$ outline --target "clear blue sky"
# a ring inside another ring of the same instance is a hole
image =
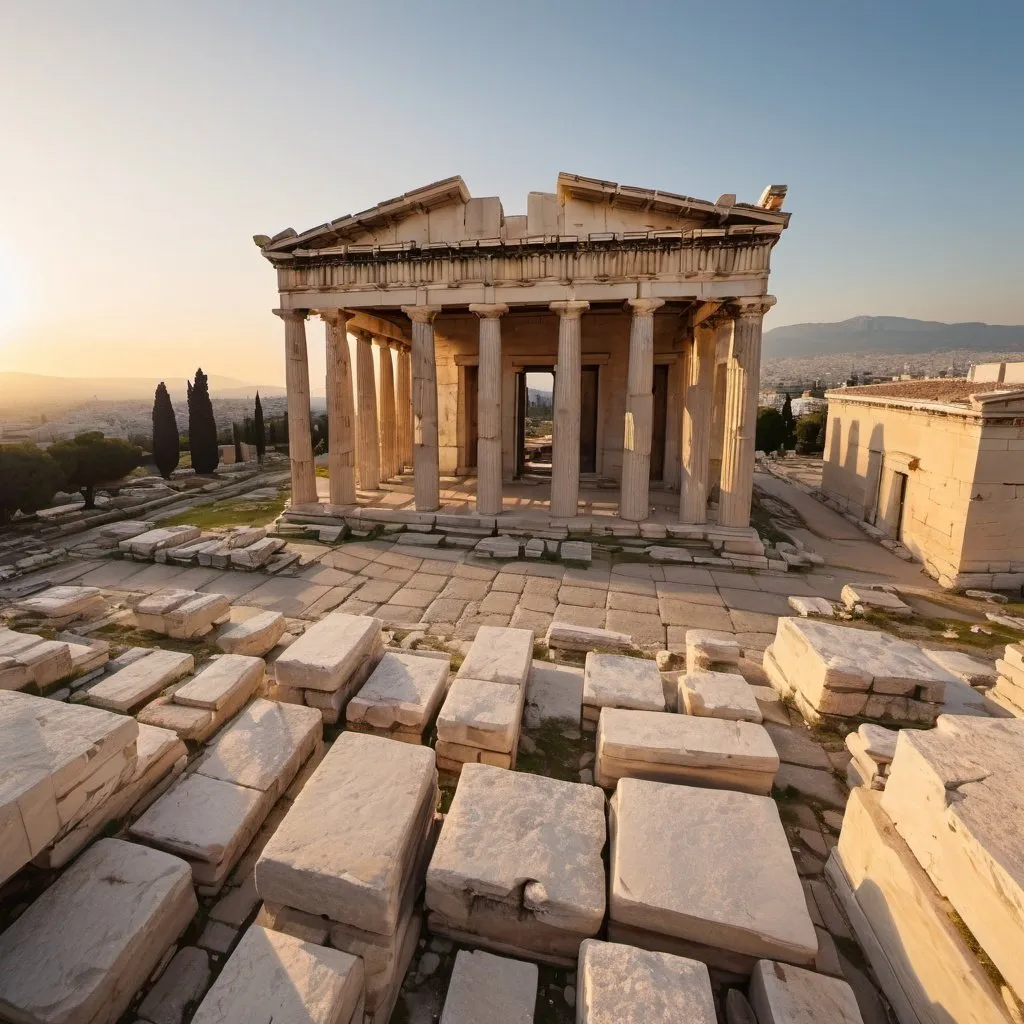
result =
[[[780,298],[767,326],[869,314],[1024,323],[1021,241],[1024,236],[1024,4],[923,2],[570,2],[195,2],[34,1],[0,7],[0,140],[0,368],[70,374],[185,374],[196,367],[267,384],[283,379],[282,326],[268,311],[275,305],[274,275],[251,242],[251,234],[312,226],[447,175],[462,174],[474,195],[501,195],[507,213],[524,212],[527,191],[552,189],[559,169],[712,199],[727,191],[753,202],[767,183],[788,183],[792,225],[775,251],[772,291]]]

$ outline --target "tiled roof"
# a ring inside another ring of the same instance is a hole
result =
[[[845,396],[857,396],[901,399],[911,401],[933,402],[939,404],[958,404],[967,405],[972,395],[1005,390],[1015,390],[1015,385],[1005,383],[972,381],[965,378],[937,378],[932,379],[900,381],[844,388],[832,389],[828,394],[839,399]]]

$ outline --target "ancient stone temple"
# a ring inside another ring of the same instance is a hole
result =
[[[407,468],[413,471],[409,509],[430,513],[443,507],[443,478],[475,480],[475,511],[491,517],[502,512],[510,489],[525,476],[527,373],[553,373],[550,491],[535,486],[530,505],[549,500],[551,517],[577,517],[582,490],[602,488],[606,504],[618,489],[617,516],[634,524],[651,516],[654,495],[678,522],[745,529],[750,515],[762,319],[775,300],[767,292],[771,251],[788,223],[784,186],[771,186],[752,205],[725,194],[713,202],[561,173],[554,193],[529,193],[526,215],[506,215],[498,198],[472,198],[461,177],[451,177],[299,234],[291,229],[254,239],[277,272],[285,340],[294,509],[318,502],[311,446],[306,322],[314,314],[326,324],[330,505],[345,506]]]

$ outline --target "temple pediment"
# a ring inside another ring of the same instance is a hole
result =
[[[769,186],[757,204],[737,203],[734,195],[724,195],[714,202],[659,191],[628,186],[561,172],[554,193],[533,192],[528,195],[526,214],[506,215],[498,197],[472,198],[461,176],[447,178],[386,201],[359,213],[348,215],[300,233],[290,228],[272,237],[255,235],[255,241],[268,257],[348,250],[354,247],[456,246],[491,241],[496,243],[553,239],[592,240],[700,233],[725,234],[779,233],[788,224],[789,214],[780,210],[786,186]]]

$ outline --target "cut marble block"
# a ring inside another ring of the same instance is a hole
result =
[[[587,939],[581,944],[577,977],[577,1021],[581,1024],[716,1024],[717,1020],[708,967],[702,962],[670,954],[650,951],[623,944]]]
[[[895,594],[881,590],[873,589],[859,585],[845,585],[841,593],[841,599],[848,610],[853,610],[858,605],[868,609],[882,610],[894,615],[905,617],[913,615],[913,610]]]
[[[863,723],[858,728],[858,734],[863,742],[865,752],[874,760],[881,763],[891,762],[895,754],[896,746],[899,733],[894,730],[888,729],[873,723]]]
[[[946,686],[960,682],[914,644],[883,633],[814,620],[780,617],[774,643],[765,651],[764,668],[773,686],[784,696],[792,696],[804,717],[813,723],[824,717],[862,717],[927,724],[934,722],[944,701]]]
[[[539,974],[537,965],[498,956],[479,950],[460,950],[457,954],[439,1024],[533,1024]]]
[[[165,548],[178,546],[196,540],[200,537],[201,531],[199,527],[183,525],[150,530],[131,538],[121,540],[118,545],[121,552],[130,556],[144,559],[153,557],[156,551]]]
[[[553,648],[580,652],[603,651],[629,653],[635,649],[631,635],[597,627],[580,626],[556,621],[550,624],[546,634],[546,640],[549,647]]]
[[[193,1017],[192,1024],[253,1024],[258,1021],[271,1021],[275,1024],[351,1024],[361,998],[364,984],[363,963],[359,957],[300,940],[253,924],[247,930]]]
[[[118,774],[134,755],[139,728],[133,719],[92,708],[58,702],[13,691],[0,691],[0,882],[6,880],[92,809],[86,801],[79,804],[79,815],[61,818],[61,804],[77,793],[87,792],[92,778],[113,764]]]
[[[762,715],[752,690],[741,674],[707,671],[698,671],[681,676],[678,684],[680,709],[685,708],[688,715],[758,723],[762,722]]]
[[[127,1009],[133,997],[198,910],[187,864],[174,856],[115,839],[101,839],[88,849],[0,936],[0,1019],[31,1024],[114,1024]]]
[[[626,708],[636,710],[665,711],[666,707],[662,680],[655,661],[648,659],[590,652],[586,657],[583,688],[583,719],[597,722],[602,707]]]
[[[941,667],[970,686],[986,687],[994,685],[997,678],[997,666],[959,651],[946,650],[942,649],[936,650],[925,649],[924,653]]]
[[[460,677],[453,682],[438,716],[436,726],[438,740],[510,754],[517,744],[526,692],[523,687]]]
[[[236,701],[240,693],[250,696],[263,681],[265,665],[261,658],[238,655],[222,655],[211,660],[199,673],[176,689],[173,695],[174,703],[212,710],[219,710],[226,704]]]
[[[219,633],[216,642],[218,647],[227,653],[263,657],[277,644],[286,631],[286,620],[282,613],[274,611],[264,611],[242,621],[228,625]]]
[[[230,601],[226,596],[214,593],[208,594],[197,593],[196,596],[184,602],[164,615],[164,632],[172,638],[190,639],[204,636],[212,630],[214,625],[226,619],[230,612]]]
[[[106,608],[99,588],[79,586],[54,586],[32,596],[15,601],[14,606],[17,611],[45,618],[55,625],[64,624],[87,616],[100,614]]]
[[[322,720],[316,709],[256,698],[219,737],[202,758],[195,770],[200,775],[267,793],[275,800],[286,790],[301,766],[319,745],[322,738]]]
[[[801,1024],[807,1022],[821,1021],[830,1024],[863,1024],[856,998],[850,986],[844,981],[790,965],[762,959],[754,967],[749,988],[750,1001],[760,1024]]]
[[[755,960],[769,957],[803,965],[814,963],[818,942],[775,802],[768,797],[623,778],[611,800],[610,938],[661,951],[693,956],[715,967],[741,974],[749,972]]]
[[[582,709],[583,670],[574,666],[553,664],[534,660],[530,669],[526,694],[524,723],[529,728],[538,728],[545,721],[566,721],[579,727]]]
[[[558,963],[574,962],[581,939],[595,935],[602,926],[605,907],[605,883],[602,856],[606,835],[604,795],[598,788],[478,764],[465,765],[426,876],[426,904],[431,913],[428,923],[431,930],[473,936],[472,943]]]
[[[488,764],[507,769],[514,768],[515,752],[499,752],[477,746],[452,742],[438,739],[435,746],[438,768],[451,774],[459,774],[463,764],[474,763]]]
[[[458,672],[458,678],[467,678],[492,683],[510,684],[522,688],[526,682],[533,654],[534,635],[533,630],[490,626],[481,626]]]
[[[154,649],[151,653],[102,678],[88,690],[88,703],[98,708],[125,713],[130,712],[194,670],[194,659],[192,655],[180,652]]]
[[[397,925],[403,878],[413,861],[425,818],[432,816],[437,785],[433,750],[354,732],[341,734],[301,791],[256,864],[256,885],[262,899],[381,934],[393,934]]]
[[[900,734],[881,806],[937,888],[950,902],[984,950],[1018,995],[1024,996],[1024,833],[1024,721],[1017,719],[989,719],[943,715],[933,731],[903,730]]]
[[[1010,1024],[1011,1018],[1001,995],[953,918],[950,904],[938,891],[882,809],[881,794],[858,788],[850,793],[839,842],[826,864],[826,877],[836,893],[881,987],[902,1023],[920,1024]]]
[[[758,724],[664,713],[607,708],[601,712],[597,733],[595,782],[604,788],[613,789],[621,778],[635,778],[764,794],[769,794],[780,762],[770,735]]]
[[[707,669],[714,664],[738,664],[742,655],[741,645],[730,634],[704,629],[688,629],[685,635],[686,665],[688,673]]]
[[[867,752],[867,743],[858,731],[846,735],[845,746],[852,758],[847,767],[847,783],[850,789],[860,785],[879,790],[884,789],[889,764],[874,760]]]
[[[241,786],[193,773],[181,779],[130,826],[129,832],[135,839],[185,857],[191,866],[196,885],[203,891],[216,892],[237,860],[254,837],[274,802],[273,794]]]
[[[350,727],[360,728],[386,734],[396,730],[421,735],[436,713],[444,697],[451,659],[436,659],[411,654],[385,653],[365,684],[349,702],[346,709],[346,719]]]
[[[187,762],[187,748],[173,731],[140,724],[136,746],[137,753],[130,774],[112,796],[71,826],[63,829],[53,843],[33,859],[33,863],[44,869],[56,869],[67,863],[111,823],[139,815],[172,784],[183,771]]]
[[[73,657],[69,644],[59,641],[47,640],[32,634],[20,634],[12,631],[2,630],[5,635],[3,647],[0,651],[0,689],[21,690],[33,685],[43,691],[72,675],[74,671]]]
[[[149,726],[172,731],[185,741],[202,742],[214,733],[218,727],[214,717],[222,713],[202,708],[182,705],[175,703],[172,696],[160,696],[140,710],[136,716],[138,721]],[[225,715],[224,720],[231,716]]]
[[[276,681],[280,686],[333,693],[343,688],[380,636],[380,622],[376,618],[333,612],[309,628],[276,659],[275,666]]]
[[[833,604],[825,598],[798,595],[789,596],[787,600],[790,607],[801,617],[817,616],[825,618],[835,618],[835,610]]]
[[[245,547],[234,548],[230,553],[230,563],[232,567],[248,570],[253,570],[265,565],[285,546],[286,542],[283,538],[265,537]]]

